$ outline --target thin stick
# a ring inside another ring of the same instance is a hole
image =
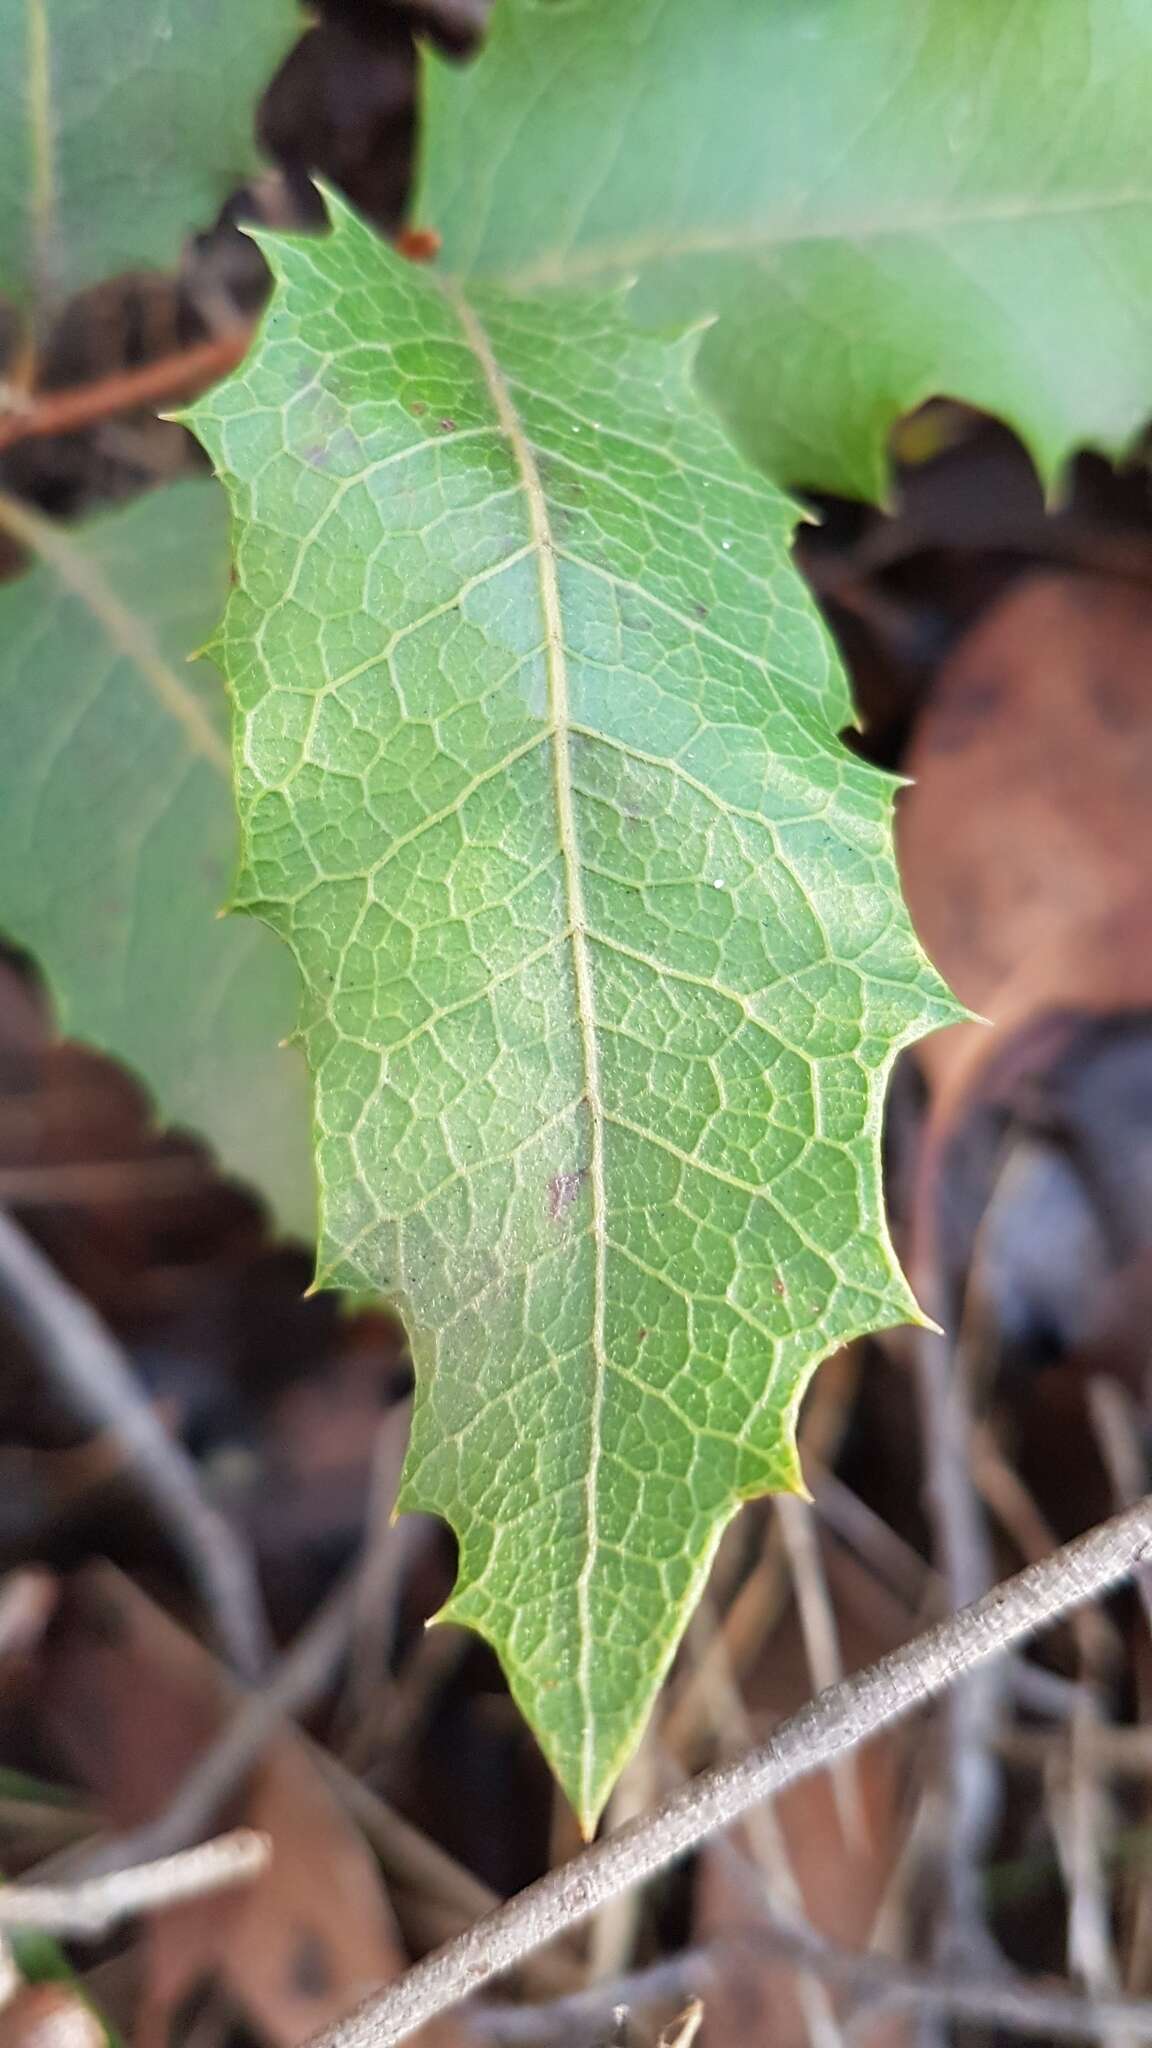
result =
[[[697,2037],[704,2020],[704,2007],[702,2001],[694,1999],[688,2008],[683,2012],[662,2031],[656,2048],[691,2048]]]
[[[376,1854],[388,1883],[402,1929],[425,1948],[448,1938],[499,1904],[498,1895],[351,1773],[327,1751],[311,1745],[313,1758]],[[549,2000],[569,1993],[586,1983],[587,1972],[573,1945],[566,1942],[547,1947],[526,1958],[518,1980],[525,1996]],[[418,1932],[435,1918],[440,1932],[425,1940]]]
[[[252,1559],[227,1522],[204,1498],[194,1466],[178,1442],[170,1437],[145,1398],[119,1346],[89,1306],[9,1217],[0,1212],[0,1302],[26,1337],[36,1359],[64,1393],[74,1414],[89,1428],[110,1433],[129,1460],[132,1477],[179,1548],[211,1618],[222,1654],[242,1676],[253,1679],[266,1661],[268,1633]]]
[[[0,1660],[27,1653],[43,1634],[56,1602],[58,1583],[53,1573],[41,1566],[30,1565],[16,1568],[0,1580]]]
[[[1118,1381],[1097,1374],[1089,1380],[1087,1388],[1088,1407],[1104,1464],[1113,1488],[1113,1504],[1118,1507],[1129,1505],[1140,1497],[1146,1483],[1146,1461],[1141,1445],[1141,1424],[1128,1391]],[[1135,1575],[1135,1586],[1148,1624],[1152,1627],[1152,1578],[1147,1571]]]
[[[776,1504],[792,1584],[810,1683],[818,1691],[838,1683],[845,1675],[838,1626],[810,1503],[794,1496],[782,1496]],[[867,1837],[862,1800],[854,1757],[847,1756],[839,1761],[831,1773],[833,1796],[846,1846],[858,1849]]]
[[[325,1692],[348,1644],[356,1612],[356,1574],[341,1580],[274,1668],[267,1685],[241,1699],[217,1737],[191,1767],[166,1808],[128,1833],[112,1836],[67,1863],[81,1877],[91,1879],[179,1853],[212,1825],[224,1804],[260,1758],[270,1741]]]
[[[120,371],[81,386],[35,394],[0,411],[0,451],[25,439],[77,431],[119,415],[178,398],[195,396],[239,364],[251,343],[252,329],[239,325],[214,338],[202,341],[130,370]]]
[[[601,2035],[593,2032],[623,2009],[631,2017],[659,2006],[680,2004],[690,1994],[713,1991],[720,1974],[716,1964],[723,1961],[723,1946],[719,1941],[706,1947],[688,1949],[606,1982],[539,2004],[478,2004],[469,2008],[466,2018],[465,2038],[504,2048],[540,2048],[586,2048]]]
[[[786,1785],[829,1763],[939,1694],[967,1673],[1128,1575],[1152,1556],[1152,1501],[1151,1497],[1008,1581],[862,1673],[821,1694],[742,1759],[716,1766],[621,1831],[595,1844],[424,1961],[317,2040],[317,2048],[393,2048],[424,2024],[558,1934],[588,1918],[610,1897],[649,1878]]]
[[[594,1918],[588,1937],[588,1981],[593,1983],[619,1976],[628,1966],[640,1933],[643,1900],[639,1889],[615,1896]],[[620,1827],[647,1811],[662,1788],[657,1749],[650,1729],[615,1786],[606,1815],[610,1827]]]
[[[253,1829],[242,1828],[174,1856],[74,1885],[16,1885],[0,1887],[0,1928],[32,1928],[64,1935],[100,1937],[125,1918],[157,1910],[253,1879],[267,1867],[271,1856],[271,1838]]]
[[[935,1971],[840,1947],[809,1929],[793,1928],[782,1922],[770,1928],[722,1938],[704,1948],[690,1949],[616,1981],[539,2006],[482,2005],[469,2010],[467,2026],[471,2038],[498,2048],[534,2048],[546,2040],[556,2048],[585,2048],[591,2028],[604,2021],[618,2004],[641,2010],[695,1993],[707,1998],[741,1951],[762,1950],[791,1956],[856,1997],[857,2010],[898,2007],[1047,2038],[1093,2039],[1119,2024],[1140,2028],[1144,2038],[1152,2037],[1152,2000],[1085,1996],[1063,1985],[1034,1982],[1016,1976],[989,1981]]]
[[[340,1761],[325,1750],[310,1744],[311,1753],[322,1773],[359,1827],[380,1861],[390,1885],[437,1901],[465,1923],[498,1908],[499,1895],[395,1809],[378,1793],[360,1782]]]
[[[942,1859],[949,1911],[937,1946],[991,1962],[990,1942],[983,1911],[981,1867],[998,1808],[1000,1787],[992,1747],[1007,1686],[1008,1671],[991,1668],[950,1691],[944,1713],[948,1766],[942,1802]],[[937,1562],[955,1609],[975,1600],[993,1581],[991,1545],[972,1477],[972,1420],[969,1401],[967,1356],[962,1342],[953,1347],[937,1332],[922,1329],[914,1334],[926,1472],[926,1501],[933,1521]],[[921,1283],[920,1299],[930,1301],[933,1290]]]
[[[1050,1773],[1050,1800],[1054,1836],[1068,1900],[1066,1943],[1069,1969],[1094,1997],[1108,1997],[1123,1990],[1123,1976],[1113,1937],[1106,1864],[1115,1834],[1115,1813],[1102,1784],[1091,1738],[1104,1720],[1091,1674],[1086,1672],[1082,1683],[1080,1710],[1071,1727],[1071,1769],[1062,1787]],[[1129,2030],[1107,2030],[1108,2048],[1134,2048]]]
[[[393,1513],[410,1426],[410,1414],[407,1402],[400,1413],[394,1410],[379,1424],[371,1474],[366,1532],[358,1574],[357,1614],[350,1649],[350,1669],[346,1688],[347,1702],[357,1727],[367,1718],[375,1695],[390,1683],[390,1668],[397,1627],[398,1609],[414,1540],[430,1522],[408,1514],[398,1524]]]
[[[937,1571],[833,1472],[822,1466],[805,1467],[817,1515],[829,1531],[867,1566],[873,1576],[900,1602],[910,1616],[918,1612],[923,1619],[934,1619],[948,1608],[946,1591]]]
[[[706,1705],[724,1754],[739,1754],[751,1745],[755,1734],[739,1683],[726,1654],[727,1645],[723,1627],[717,1628],[709,1643],[704,1626],[709,1610],[703,1602],[689,1625],[685,1644],[689,1657],[708,1668]],[[750,1853],[746,1859],[728,1841],[722,1844],[736,1864],[735,1877],[739,1887],[747,1883],[747,1866],[752,1869],[771,1908],[783,1905],[799,1917],[806,1913],[806,1905],[791,1858],[788,1838],[775,1807],[767,1802],[748,1814],[743,1827]],[[798,1969],[795,1978],[795,1991],[809,2048],[844,2048],[844,2036],[825,1985],[813,1974]],[[664,1751],[674,1769],[678,1762]],[[680,1782],[688,1774],[679,1769]]]
[[[93,1876],[160,1858],[188,1847],[213,1825],[223,1805],[260,1758],[271,1740],[310,1708],[326,1692],[347,1651],[361,1604],[365,1565],[374,1563],[371,1548],[336,1585],[271,1671],[264,1685],[242,1698],[219,1733],[189,1771],[165,1809],[130,1832],[110,1838],[82,1858],[78,1875]],[[398,1489],[407,1431],[404,1426],[389,1429],[379,1464],[379,1484],[386,1494],[389,1511]],[[411,1536],[411,1523],[385,1524],[383,1547],[396,1553],[392,1571],[399,1575]]]

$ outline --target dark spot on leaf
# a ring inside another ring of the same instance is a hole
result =
[[[427,412],[427,403],[417,400],[411,402],[409,409],[413,415],[420,416]]]
[[[786,1292],[785,1283],[778,1277],[773,1280],[772,1286],[774,1294],[780,1297],[784,1297]]]
[[[559,1220],[575,1200],[587,1176],[587,1167],[573,1172],[562,1172],[552,1176],[549,1182],[549,1216],[552,1221]]]
[[[455,420],[450,417],[442,417],[439,421],[439,425],[442,431],[447,432],[455,432],[457,424]]]
[[[649,1332],[647,1328],[640,1328],[637,1333],[637,1342],[643,1342],[647,1339]]]
[[[706,619],[709,615],[709,608],[702,603],[694,601],[691,607],[699,619]]]
[[[298,1936],[293,1948],[290,1969],[292,1988],[295,1993],[303,1998],[320,1999],[329,1996],[335,1987],[333,1974],[324,1940],[312,1929],[305,1929]]]

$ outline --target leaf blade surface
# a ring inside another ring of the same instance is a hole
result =
[[[185,234],[211,225],[214,214],[255,165],[254,105],[296,30],[288,0],[250,0],[241,8],[216,0],[190,5],[178,0],[0,0],[0,291],[18,303],[59,300],[103,278],[144,267],[172,268]]]
[[[777,479],[877,498],[885,490],[885,435],[895,419],[937,392],[962,398],[1004,418],[1021,433],[1049,477],[1080,443],[1122,452],[1147,419],[1152,323],[1152,182],[1146,143],[1146,84],[1152,65],[1152,17],[1143,5],[1099,0],[912,0],[816,0],[754,8],[741,1],[645,0],[623,12],[609,0],[572,0],[563,7],[499,0],[486,50],[463,70],[428,58],[424,185],[417,216],[443,234],[446,264],[528,291],[638,277],[634,314],[645,323],[719,316],[700,349],[700,381],[746,451]]]
[[[876,1153],[883,1082],[895,1046],[953,1012],[914,944],[895,888],[886,784],[835,741],[848,699],[826,637],[787,556],[794,510],[737,457],[691,388],[693,345],[641,335],[616,295],[544,305],[439,283],[400,262],[339,208],[329,238],[270,246],[279,286],[259,344],[239,373],[198,405],[194,422],[230,489],[236,514],[237,578],[217,648],[237,701],[244,863],[238,900],[287,938],[304,973],[303,1039],[316,1081],[324,1277],[391,1294],[407,1319],[419,1382],[403,1505],[445,1515],[460,1538],[460,1574],[448,1614],[485,1634],[583,1821],[590,1826],[639,1732],[724,1523],[744,1495],[796,1483],[792,1419],[807,1373],[836,1340],[913,1312],[885,1238]]]
[[[0,590],[0,928],[41,962],[63,1027],[129,1063],[149,1085],[162,1116],[208,1136],[225,1164],[264,1191],[286,1227],[312,1237],[315,1214],[304,1073],[297,1055],[278,1047],[293,1021],[299,987],[290,960],[269,934],[219,917],[231,885],[235,843],[226,700],[210,664],[186,662],[218,616],[228,583],[227,506],[216,484],[201,478],[176,484],[77,530],[63,530],[10,503],[0,521],[40,555],[39,562]]]

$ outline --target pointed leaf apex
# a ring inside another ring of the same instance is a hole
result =
[[[385,249],[348,209],[335,210],[332,234],[286,268],[255,349],[214,402],[227,413],[221,463],[236,509],[237,577],[220,646],[237,711],[244,896],[290,941],[303,973],[324,1214],[318,1273],[389,1294],[409,1325],[417,1385],[402,1506],[442,1516],[459,1539],[458,1585],[440,1615],[484,1636],[588,1833],[638,1740],[725,1526],[741,1500],[772,1487],[803,1488],[791,1425],[816,1357],[905,1302],[884,1229],[877,1143],[886,1051],[934,1015],[939,991],[900,908],[890,836],[891,785],[837,745],[847,692],[814,607],[790,562],[794,510],[737,455],[686,379],[687,341],[648,334],[602,292],[547,302],[452,286]]]

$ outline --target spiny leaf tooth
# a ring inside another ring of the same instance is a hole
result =
[[[282,250],[281,280],[255,351],[206,406],[237,515],[238,578],[221,643],[236,706],[244,866],[239,887],[287,937],[305,978],[323,1222],[318,1274],[387,1294],[409,1324],[417,1386],[402,1506],[442,1515],[459,1538],[460,1574],[445,1613],[485,1636],[583,1824],[590,1829],[641,1731],[727,1521],[753,1492],[798,1485],[795,1409],[818,1354],[911,1307],[886,1238],[879,1170],[880,1103],[893,1045],[940,1018],[940,994],[899,904],[891,845],[891,787],[836,744],[845,691],[827,636],[789,559],[794,510],[747,466],[685,382],[686,343],[644,334],[622,301],[568,293],[554,305],[439,281],[389,253],[345,210],[324,242]],[[420,403],[442,409],[451,431],[418,432]]]

